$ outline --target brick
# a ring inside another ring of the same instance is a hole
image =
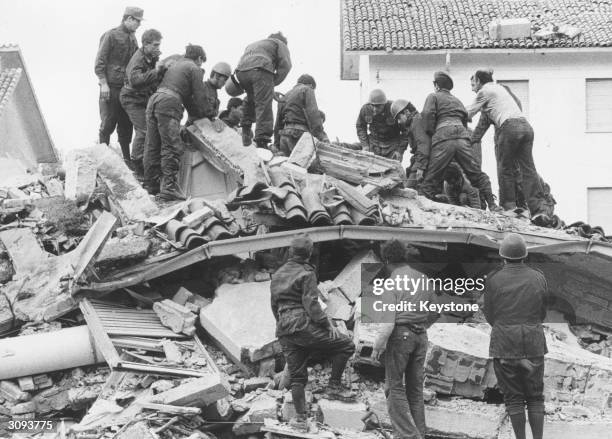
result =
[[[18,379],[19,386],[22,391],[31,391],[36,390],[36,386],[32,377],[28,376],[29,377],[23,377]]]

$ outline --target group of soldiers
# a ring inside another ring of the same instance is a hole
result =
[[[476,93],[476,100],[466,108],[451,92],[454,85],[452,78],[446,72],[438,71],[433,77],[434,92],[427,96],[423,109],[420,114],[413,104],[404,99],[388,100],[382,90],[373,90],[367,103],[361,108],[356,125],[361,148],[372,153],[401,161],[406,150],[410,147],[411,157],[407,170],[408,186],[418,189],[419,193],[433,200],[483,209],[488,208],[493,211],[527,209],[531,216],[547,225],[553,215],[555,202],[549,187],[537,173],[532,154],[534,133],[521,108],[521,103],[508,87],[494,82],[492,71],[483,69],[475,72],[471,79],[472,90]],[[481,140],[491,123],[495,128],[495,153],[499,186],[499,207],[492,191],[490,179],[482,170]],[[475,130],[468,129],[468,123],[478,112],[482,114]]]

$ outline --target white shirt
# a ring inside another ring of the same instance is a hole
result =
[[[496,128],[500,128],[503,123],[508,119],[514,118],[525,117],[515,100],[503,86],[496,83],[490,82],[483,85],[477,94],[474,103],[467,107],[468,115],[470,119],[477,113],[481,111],[487,115],[494,124]]]

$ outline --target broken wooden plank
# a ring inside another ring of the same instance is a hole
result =
[[[175,415],[197,415],[201,413],[201,409],[197,407],[185,407],[173,405],[153,403],[151,402],[141,402],[137,403],[144,409],[153,410],[161,413],[165,413]]]
[[[117,218],[111,214],[105,211],[97,220],[93,226],[87,233],[74,251],[69,253],[73,260],[74,272],[72,282],[77,282],[86,269],[95,259],[102,250],[105,243],[110,236],[117,222]]]
[[[102,353],[110,368],[113,369],[117,366],[120,360],[119,355],[117,351],[104,328],[103,324],[97,314],[95,309],[89,301],[88,299],[83,299],[79,305],[85,319],[98,348]]]

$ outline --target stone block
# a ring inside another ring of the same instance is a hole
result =
[[[181,287],[173,297],[172,300],[177,303],[184,306],[187,302],[192,301],[194,294],[190,291],[183,287]]]
[[[154,303],[153,308],[163,325],[169,328],[176,333],[183,333],[192,337],[195,332],[195,321],[197,317],[189,309],[170,300],[167,299],[163,301]]]

